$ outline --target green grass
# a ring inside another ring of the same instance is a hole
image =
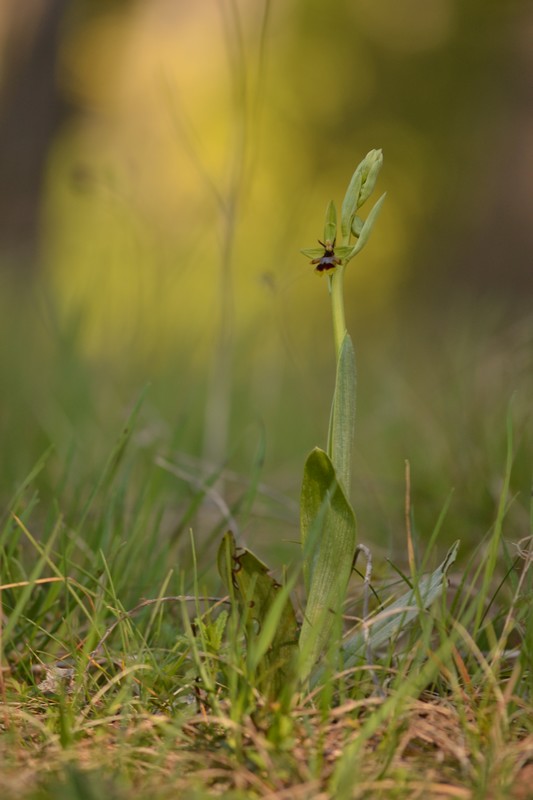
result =
[[[353,490],[363,541],[374,551],[373,607],[406,591],[405,579],[415,583],[441,562],[451,541],[462,538],[459,560],[452,567],[448,592],[406,631],[348,670],[326,658],[328,681],[294,698],[290,710],[277,703],[267,707],[257,691],[253,661],[245,649],[237,610],[225,601],[216,569],[216,546],[227,525],[280,569],[296,552],[298,495],[303,459],[320,434],[311,423],[330,396],[298,396],[298,380],[285,379],[283,395],[261,435],[241,422],[254,418],[245,401],[236,409],[231,451],[222,473],[201,464],[202,414],[195,414],[202,388],[182,389],[188,366],[178,358],[171,371],[150,375],[146,365],[108,365],[82,357],[74,330],[47,329],[47,337],[22,309],[19,315],[3,314],[3,379],[0,556],[1,618],[0,795],[4,798],[205,798],[298,798],[529,797],[533,756],[532,686],[533,677],[531,453],[530,404],[533,367],[531,317],[499,328],[492,317],[463,318],[437,350],[427,333],[432,323],[404,321],[406,358],[391,353],[393,337],[386,332],[360,349],[360,396]],[[355,576],[346,610],[346,630],[362,615],[362,581]],[[404,458],[411,461],[409,525],[405,524]],[[236,390],[246,396],[242,376],[236,375]]]

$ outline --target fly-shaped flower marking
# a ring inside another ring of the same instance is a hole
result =
[[[339,256],[335,254],[335,248],[336,240],[334,239],[332,243],[329,239],[324,242],[318,240],[320,245],[324,248],[324,253],[320,256],[311,260],[311,264],[316,265],[316,272],[328,272],[335,269],[342,264],[342,260]]]

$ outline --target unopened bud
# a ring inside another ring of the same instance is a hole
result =
[[[361,186],[357,203],[357,208],[361,207],[371,194],[376,184],[377,178],[383,163],[383,155],[381,149],[372,149],[361,163]]]

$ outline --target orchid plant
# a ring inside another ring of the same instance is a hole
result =
[[[364,221],[358,213],[374,190],[383,161],[382,150],[374,149],[369,152],[353,173],[342,204],[340,219],[340,243],[337,247],[337,211],[333,202],[328,203],[320,248],[302,249],[319,275],[326,276],[331,300],[336,360],[336,376],[326,449],[314,448],[305,462],[300,502],[301,554],[295,569],[288,572],[284,586],[277,583],[270,574],[268,567],[247,549],[238,548],[231,531],[224,536],[218,553],[218,567],[232,600],[237,605],[247,638],[247,664],[258,689],[269,699],[279,699],[285,690],[292,694],[295,685],[303,686],[315,683],[321,674],[321,660],[330,647],[342,639],[342,610],[358,549],[356,538],[356,520],[350,497],[355,420],[356,375],[354,348],[345,323],[343,284],[346,267],[367,243],[385,197],[381,195]],[[455,557],[455,549],[433,574],[419,583],[416,598],[412,590],[389,607],[386,618],[374,620],[372,638],[376,646],[417,615],[416,600],[426,608],[442,590],[443,576]],[[348,664],[364,655],[368,637],[366,628],[355,632],[341,647],[344,664]],[[306,599],[302,624],[298,624],[290,594],[301,571],[304,577]]]

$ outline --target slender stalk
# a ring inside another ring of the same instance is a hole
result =
[[[334,338],[336,354],[338,360],[343,340],[347,330],[345,319],[343,291],[344,266],[340,265],[331,278],[331,296]]]

